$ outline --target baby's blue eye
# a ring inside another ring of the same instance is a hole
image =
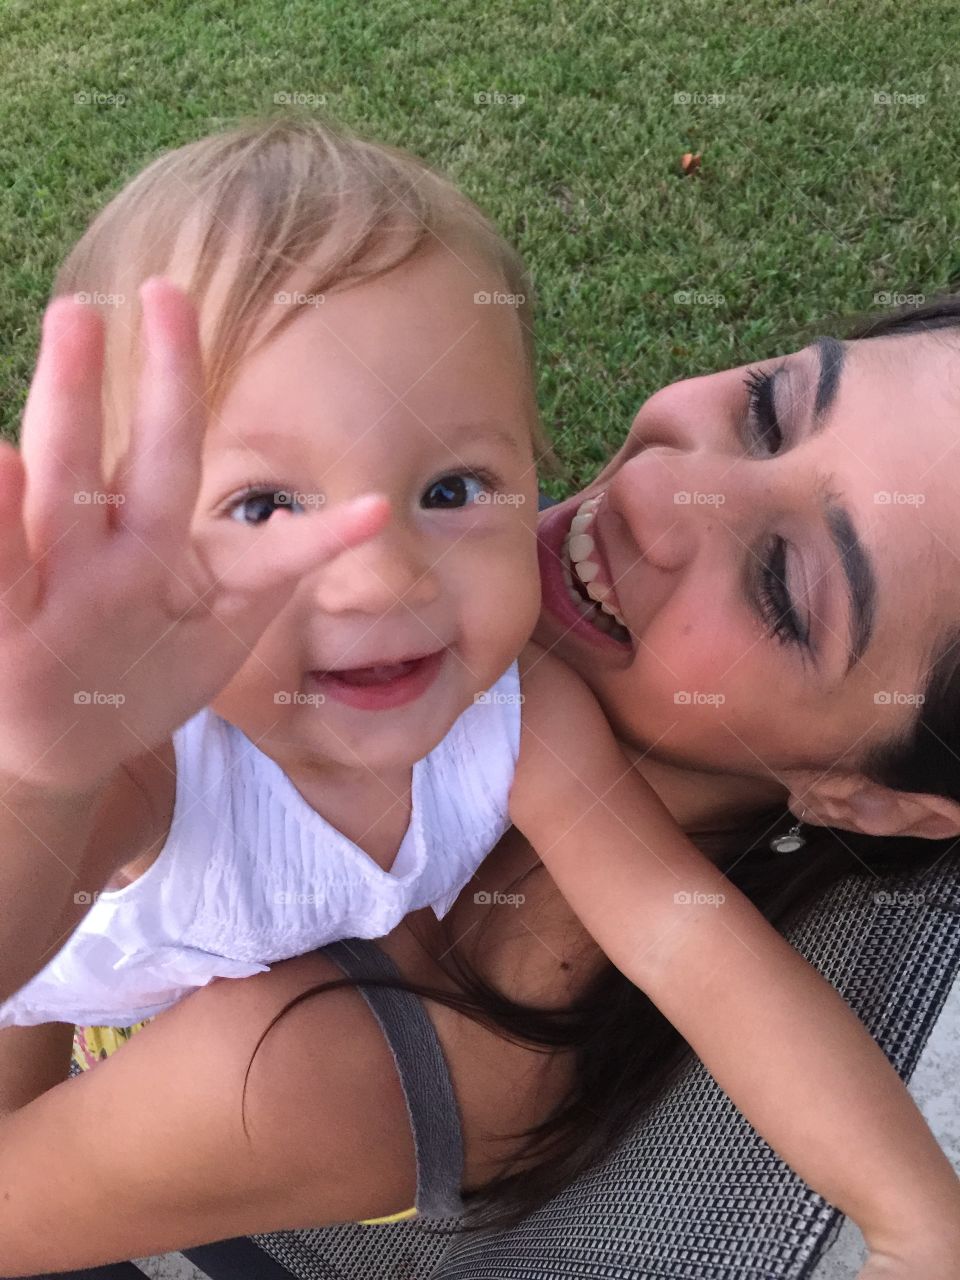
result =
[[[302,513],[304,509],[290,490],[278,489],[250,490],[233,504],[229,512],[230,517],[240,522],[254,525],[264,523],[268,520],[275,510],[298,511]]]
[[[432,482],[425,491],[421,502],[423,507],[437,509],[458,508],[477,501],[479,497],[488,491],[490,487],[483,479],[471,473],[449,473]]]

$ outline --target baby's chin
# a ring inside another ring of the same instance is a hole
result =
[[[325,762],[346,768],[362,769],[379,774],[388,774],[411,768],[419,760],[425,757],[441,743],[472,698],[465,703],[459,698],[444,699],[445,705],[439,709],[434,698],[432,707],[412,705],[392,710],[364,711],[329,704],[316,708],[317,719],[313,724],[302,714],[276,726],[271,736],[283,735],[301,751],[315,756],[318,763]]]

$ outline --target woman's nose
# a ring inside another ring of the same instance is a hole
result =
[[[754,470],[761,464],[705,450],[693,450],[653,445],[626,461],[607,486],[607,502],[625,522],[642,556],[653,566],[669,572],[679,570],[693,557],[702,537],[715,536],[722,527],[745,542],[761,515],[766,487]]]
[[[410,608],[421,608],[433,602],[439,595],[439,583],[435,566],[428,557],[396,536],[396,530],[388,531],[364,544],[343,552],[321,572],[317,592],[321,607],[328,613],[360,612],[380,615],[400,605]]]

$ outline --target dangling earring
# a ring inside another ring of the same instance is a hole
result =
[[[801,812],[801,819],[787,831],[771,838],[768,845],[774,852],[787,854],[796,852],[806,845],[806,838],[801,834],[802,820],[806,811],[804,807]]]

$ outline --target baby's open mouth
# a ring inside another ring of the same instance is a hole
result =
[[[336,679],[347,684],[362,686],[372,686],[387,683],[411,674],[424,662],[426,658],[419,657],[391,663],[381,663],[362,667],[346,668],[319,673]]]
[[[579,507],[563,544],[561,564],[565,582],[572,602],[582,616],[599,630],[621,643],[630,644],[630,633],[625,624],[609,570],[601,554],[593,530],[593,526],[602,496],[587,498]]]
[[[313,670],[306,674],[311,689],[335,700],[362,709],[371,710],[396,708],[417,700],[434,683],[444,664],[448,650],[444,648],[434,652],[391,661],[383,660],[357,667],[320,670]]]

